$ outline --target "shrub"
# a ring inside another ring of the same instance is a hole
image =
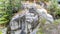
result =
[[[59,9],[57,0],[51,0],[51,4],[48,8],[50,12],[50,14],[52,14],[54,18],[57,18],[58,15],[59,17],[60,13],[60,7]]]

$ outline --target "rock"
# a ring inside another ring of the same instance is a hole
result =
[[[53,17],[51,16],[53,15],[47,14],[47,18],[46,16],[47,21],[50,21],[48,22],[53,23],[54,21]]]
[[[30,2],[21,2],[22,6],[22,7],[27,8],[29,3]]]
[[[38,8],[36,12],[41,16],[46,17],[47,12],[44,8],[40,8],[39,10]]]
[[[10,21],[10,26],[11,30],[19,29],[18,28],[18,22],[14,21],[12,21],[11,23]]]
[[[26,34],[28,31],[29,30],[35,29],[33,28],[36,27],[38,22],[38,18],[39,20],[38,16],[39,14],[39,17],[45,18],[47,23],[51,23],[50,22],[52,23],[53,21],[53,17],[49,14],[47,12],[44,8],[40,8],[35,10],[34,8],[29,11],[25,10],[26,12],[25,13],[20,15],[18,14],[14,17],[12,19],[10,23],[10,26],[11,30],[15,30],[16,29],[21,28],[21,29],[14,31],[12,31],[12,34],[14,33],[17,34]],[[21,4],[25,7],[23,8],[27,8],[27,6],[30,10],[31,6],[34,7],[36,6],[34,6],[35,4],[34,3],[30,5],[29,3],[23,3]],[[34,31],[30,34],[36,34],[36,31]],[[34,10],[33,11],[33,9],[34,9]],[[34,14],[34,12],[35,12],[35,13]],[[36,15],[36,13],[37,13],[37,14]]]
[[[0,28],[0,33],[3,34],[7,34],[7,28]]]
[[[40,16],[45,18],[46,20],[46,24],[51,23],[55,20],[53,19],[52,15],[48,14],[46,10],[43,8],[40,9],[36,9],[38,10],[36,11],[39,15]]]
[[[29,34],[36,34],[37,30],[34,30],[34,31]]]
[[[26,17],[26,22],[28,25],[28,30],[31,31],[35,26],[36,28],[36,26],[38,23],[38,15],[36,15],[33,13],[28,13],[24,16]]]
[[[26,21],[31,22],[39,20],[38,19],[38,15],[36,15],[33,13],[29,13],[27,14],[26,15]]]
[[[46,23],[44,24],[50,24],[54,22],[54,20],[52,16],[53,15],[47,14],[45,20],[46,18]]]
[[[23,31],[22,30],[20,34],[25,34],[27,33]]]
[[[14,16],[11,21],[15,20],[15,19],[19,18],[19,14],[15,16]]]
[[[31,22],[33,21],[34,14],[33,13],[29,13],[27,14],[26,15],[26,21]]]
[[[18,31],[11,31],[10,34],[20,34],[21,32],[21,30],[16,30]]]

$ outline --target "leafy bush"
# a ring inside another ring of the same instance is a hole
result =
[[[43,30],[44,32],[43,28],[44,24],[45,26],[46,20],[44,17],[40,17],[39,19],[39,23],[41,23],[40,27],[38,29],[37,34],[43,34]]]
[[[60,8],[58,6],[58,1],[56,0],[51,0],[51,3],[49,7],[48,8],[50,12],[50,14],[52,14],[54,18],[57,18],[58,15],[60,15]]]
[[[0,0],[0,24],[7,23],[9,22],[13,15],[13,11],[15,10],[16,11],[17,10],[18,11],[18,9],[14,8],[16,7],[20,9],[21,4],[20,4],[20,0]],[[13,10],[13,9],[15,9]]]
[[[5,4],[7,4],[5,3],[9,1],[6,0],[0,0],[0,24],[6,23],[10,20],[6,19],[8,16],[7,14]],[[5,1],[6,1],[6,2],[5,2]]]

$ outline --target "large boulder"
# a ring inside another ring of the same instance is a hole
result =
[[[47,18],[46,16],[47,21],[50,21],[48,22],[53,23],[54,21],[53,17],[51,16],[53,15],[47,14]]]
[[[51,15],[46,12],[48,11],[43,8],[39,8],[41,9],[37,9],[37,11],[36,11],[40,17],[42,17],[46,19],[46,23],[49,24],[47,23],[52,23],[54,20],[52,16],[53,15]]]

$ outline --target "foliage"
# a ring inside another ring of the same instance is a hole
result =
[[[57,26],[60,24],[60,19],[56,19],[56,20],[54,20],[54,22],[52,24],[47,24],[46,26],[45,23],[47,21],[43,17],[42,22],[41,22],[42,24],[41,25],[40,28],[38,29],[37,34],[44,34],[44,33],[47,33],[45,32],[46,31],[48,30],[50,32],[50,30],[57,28]],[[43,23],[42,22],[43,22]]]
[[[57,25],[60,24],[60,19],[56,19],[53,24]]]
[[[37,31],[37,34],[43,34],[42,28],[38,28],[40,29]]]
[[[39,1],[49,2],[51,0],[41,0]]]
[[[45,24],[41,24],[40,28],[38,29],[37,34],[44,34],[44,33],[47,33],[47,32],[49,33],[51,29],[52,30],[52,29],[56,29],[57,27],[60,23],[59,21],[60,21],[60,19],[55,20],[52,24],[47,24],[46,26]],[[45,20],[44,19],[42,20],[45,23]],[[42,23],[42,22],[41,22]],[[46,31],[46,32],[45,32]],[[49,31],[49,32],[48,32]]]
[[[51,4],[50,4],[49,9],[52,13],[53,10],[53,12],[56,11],[58,5],[57,0],[51,0]]]
[[[37,32],[37,34],[43,34],[43,26],[45,25],[46,21],[47,20],[43,17],[40,17],[39,20],[40,24],[41,23],[40,27]]]
[[[55,13],[56,15],[60,15],[60,7],[58,7],[56,12]]]
[[[48,8],[50,12],[50,14],[52,14],[54,18],[56,18],[58,14],[59,16],[60,14],[60,8],[59,8],[57,0],[51,0],[51,3],[49,7]]]
[[[16,8],[14,7],[20,8],[21,4],[20,5],[20,0],[0,0],[0,24],[7,23],[9,22],[13,15],[13,9],[16,10]],[[17,10],[18,10],[18,9],[17,8]]]

